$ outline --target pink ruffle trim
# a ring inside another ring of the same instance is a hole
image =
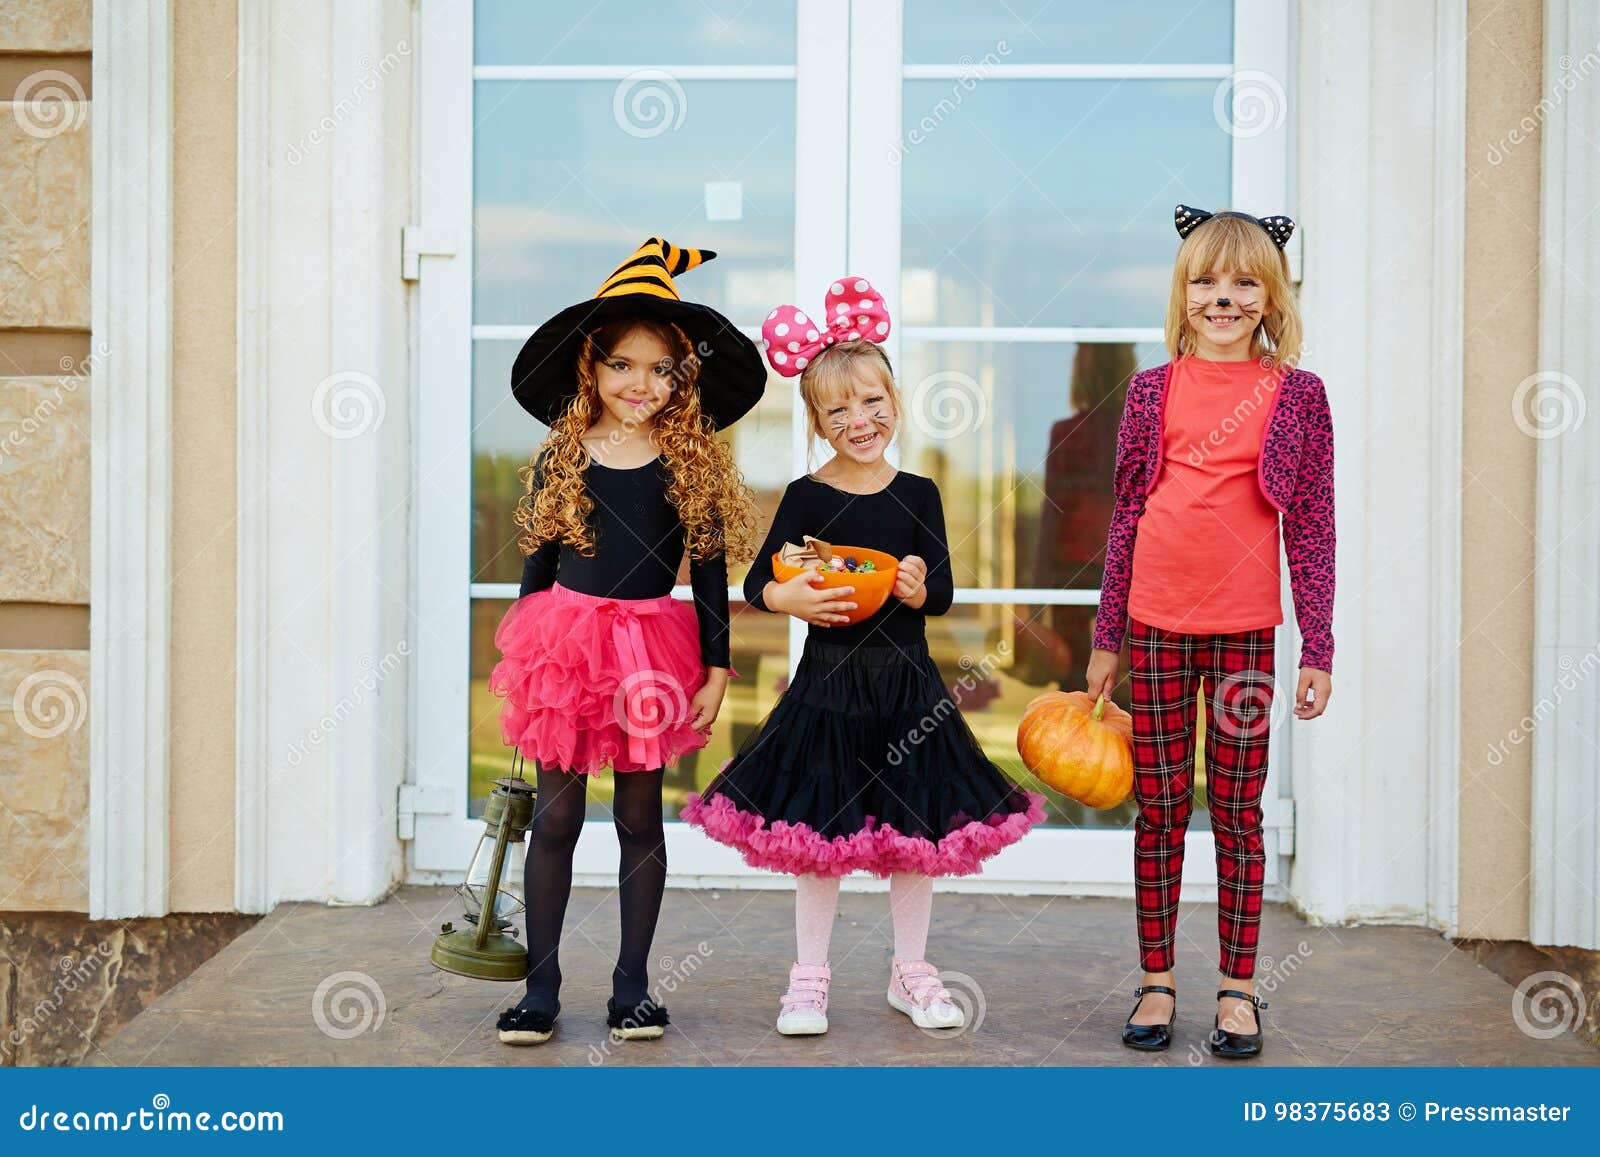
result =
[[[842,876],[859,869],[882,877],[899,871],[934,876],[967,875],[980,871],[982,862],[1016,841],[1046,818],[1043,796],[1029,791],[1027,811],[968,822],[935,843],[925,837],[904,835],[869,818],[863,829],[849,836],[825,837],[805,823],[775,822],[769,826],[764,817],[738,809],[725,795],[717,794],[709,802],[692,793],[679,817],[703,829],[711,839],[737,849],[749,865],[782,873]]]

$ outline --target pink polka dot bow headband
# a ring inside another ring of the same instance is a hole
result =
[[[762,344],[768,361],[779,375],[789,378],[800,374],[813,359],[837,343],[860,340],[882,343],[890,331],[889,315],[882,296],[864,278],[845,276],[832,283],[825,300],[825,322],[813,320],[793,305],[780,305],[769,314],[762,328]]]

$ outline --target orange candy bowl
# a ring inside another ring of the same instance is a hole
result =
[[[854,557],[858,562],[873,561],[875,570],[864,573],[832,570],[826,566],[819,567],[819,572],[823,577],[822,588],[854,587],[854,594],[847,597],[858,605],[854,610],[844,612],[850,624],[858,623],[876,613],[889,598],[895,582],[898,561],[895,556],[871,549],[832,544],[832,552],[837,557]],[[778,552],[772,555],[774,577],[779,582],[787,582],[804,569],[783,562]]]

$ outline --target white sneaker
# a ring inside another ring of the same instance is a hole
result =
[[[790,969],[788,990],[782,998],[781,1011],[776,1023],[776,1030],[783,1035],[819,1035],[825,1033],[828,1027],[827,1015],[828,991],[831,972],[827,964],[818,965],[797,963]]]
[[[892,961],[891,978],[887,994],[888,1004],[909,1016],[917,1027],[925,1029],[951,1029],[964,1027],[966,1022],[964,1011],[952,1002],[950,994],[940,982],[937,970],[925,960],[903,961],[896,957]]]

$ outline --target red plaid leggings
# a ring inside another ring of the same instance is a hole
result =
[[[1273,680],[1274,627],[1228,634],[1184,634],[1129,621],[1135,797],[1140,808],[1135,824],[1135,877],[1137,926],[1142,965],[1150,973],[1172,969],[1185,836],[1192,810],[1197,696],[1201,678],[1206,680],[1208,699],[1206,739],[1207,794],[1217,858],[1221,974],[1244,979],[1254,975],[1265,868],[1261,801],[1266,778]]]

